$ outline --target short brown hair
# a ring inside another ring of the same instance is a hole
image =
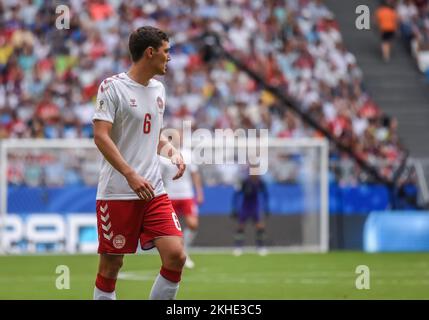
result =
[[[162,46],[162,41],[169,41],[168,35],[160,29],[154,27],[148,26],[144,26],[139,28],[132,32],[129,38],[129,49],[131,57],[133,62],[137,62],[142,56],[144,52],[148,47],[152,47],[156,49]]]

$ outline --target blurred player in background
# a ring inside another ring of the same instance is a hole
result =
[[[244,240],[244,233],[246,221],[250,219],[253,221],[256,232],[256,244],[259,255],[267,255],[267,250],[265,247],[265,225],[263,220],[263,216],[269,216],[269,198],[266,185],[259,175],[247,175],[240,183],[239,187],[234,194],[232,206],[232,217],[238,219],[238,225],[235,236],[235,248],[233,253],[237,256],[241,255],[243,251],[242,248]]]
[[[143,27],[132,32],[129,38],[129,49],[133,63],[129,70],[104,80],[99,88],[95,113],[93,117],[94,125],[94,141],[104,157],[99,178],[96,206],[99,244],[98,251],[100,255],[99,266],[94,292],[94,300],[116,300],[115,287],[118,273],[123,263],[124,254],[135,253],[140,239],[142,249],[157,248],[161,257],[162,266],[150,293],[150,299],[174,299],[177,293],[183,266],[186,260],[180,224],[164,188],[161,175],[158,154],[166,157],[177,166],[174,179],[181,178],[186,168],[181,155],[161,133],[166,98],[165,89],[162,83],[152,78],[156,75],[165,75],[169,59],[169,38],[163,31],[152,27]]]
[[[176,213],[179,217],[183,217],[186,226],[183,232],[185,249],[187,257],[186,258],[185,267],[192,269],[195,265],[189,255],[189,249],[196,235],[199,223],[198,216],[198,207],[204,200],[204,194],[200,175],[198,171],[198,166],[192,163],[191,158],[191,150],[187,149],[180,149],[182,135],[179,130],[169,130],[170,134],[165,133],[166,137],[171,138],[171,143],[176,149],[180,150],[188,169],[184,174],[180,180],[173,180],[177,170],[173,164],[165,158],[161,158],[161,168],[164,184],[167,192],[171,200]]]

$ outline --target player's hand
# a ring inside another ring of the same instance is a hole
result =
[[[155,197],[155,192],[153,187],[150,182],[149,182],[135,172],[134,172],[129,175],[125,176],[129,185],[133,191],[137,194],[140,199],[148,201]]]
[[[181,154],[179,153],[175,153],[171,158],[171,162],[177,166],[178,170],[178,171],[172,180],[174,180],[178,179],[182,176],[186,169],[186,164],[185,166],[184,160]]]

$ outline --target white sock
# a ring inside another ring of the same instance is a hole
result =
[[[115,291],[111,292],[105,292],[95,287],[94,290],[93,300],[116,300],[116,295]]]
[[[179,287],[179,283],[169,281],[159,274],[158,275],[153,285],[150,295],[150,300],[174,300],[176,297],[177,292]]]
[[[197,232],[188,228],[186,228],[183,233],[184,241],[185,251],[188,251],[189,247],[191,246],[194,239],[197,233]]]

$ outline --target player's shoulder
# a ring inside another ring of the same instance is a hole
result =
[[[150,81],[150,86],[153,87],[158,88],[163,90],[165,89],[164,85],[161,81],[154,78],[153,77]]]
[[[122,73],[116,74],[108,77],[102,80],[100,84],[99,89],[102,92],[107,91],[107,90],[112,88],[116,86],[117,84],[121,82],[125,82],[127,80],[126,75],[124,72]]]

